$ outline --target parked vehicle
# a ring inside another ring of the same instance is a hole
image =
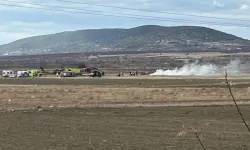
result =
[[[29,70],[27,71],[29,75],[29,77],[34,77],[41,76],[40,70]]]
[[[101,77],[105,75],[104,71],[101,71],[97,68],[84,68],[84,73],[83,71],[82,76],[98,77]]]
[[[25,77],[29,77],[29,73],[26,71],[18,71],[17,73],[17,77],[24,78]]]
[[[4,77],[9,77],[10,74],[14,74],[14,71],[12,70],[3,70],[2,75]]]
[[[82,75],[82,74],[84,70],[80,68],[65,68],[64,71],[68,71],[73,72],[77,75]]]
[[[70,71],[65,71],[61,72],[60,76],[63,77],[75,77],[76,75],[74,72]]]
[[[13,73],[14,74],[10,74],[9,77],[12,78],[16,78],[17,76],[17,75]]]

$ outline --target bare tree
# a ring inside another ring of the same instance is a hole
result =
[[[226,84],[230,93],[231,96],[235,105],[235,107],[236,107],[239,114],[241,118],[249,133],[250,133],[250,129],[242,113],[241,112],[241,111],[238,104],[237,103],[237,102],[233,93],[232,90],[230,83],[229,83],[227,70],[225,70],[225,74],[221,73],[224,75]],[[199,136],[197,131],[193,128],[192,128],[198,141],[204,150],[206,150],[206,148],[203,143],[201,138]]]
[[[195,134],[197,139],[198,139],[198,141],[204,150],[206,150],[206,148],[203,143],[201,138],[199,136],[197,131],[193,128],[192,128]]]
[[[226,69],[225,73],[224,77],[225,75],[225,78],[226,84],[229,90],[231,96],[233,100],[239,114],[241,118],[249,133],[250,133],[250,129],[244,117],[243,116],[239,107],[233,93],[232,94],[232,89],[228,79],[228,74]]]

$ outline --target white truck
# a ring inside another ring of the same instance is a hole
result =
[[[12,70],[3,70],[2,72],[2,76],[5,77],[10,77],[10,75],[14,74],[14,71]]]

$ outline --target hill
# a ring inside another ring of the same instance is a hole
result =
[[[36,36],[15,41],[11,43],[0,46],[0,54],[8,53],[11,54],[36,54],[51,53],[74,52],[105,51],[148,51],[161,50],[165,51],[172,50],[194,50],[198,51],[221,50],[227,50],[244,49],[249,47],[249,41],[226,33],[205,27],[191,26],[167,27],[152,25],[147,25],[145,26],[141,26],[129,29],[94,29],[71,31],[47,35]]]

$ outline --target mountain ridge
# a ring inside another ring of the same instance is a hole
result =
[[[133,50],[138,51],[148,51],[161,50],[165,51],[174,50],[180,50],[195,49],[199,51],[210,50],[227,50],[244,49],[250,47],[250,41],[237,36],[206,27],[194,26],[179,26],[169,27],[154,25],[145,25],[143,26],[139,26],[127,29],[117,28],[90,29],[71,31],[65,31],[59,33],[35,36],[22,39],[6,44],[0,46],[0,54],[8,53],[9,54],[36,54],[51,53],[72,52],[76,52],[121,51],[129,51]]]

